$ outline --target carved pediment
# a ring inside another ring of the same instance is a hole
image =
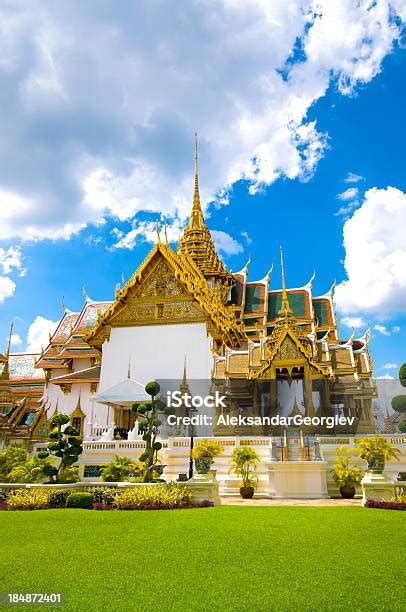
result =
[[[281,344],[274,358],[276,360],[281,361],[303,360],[303,354],[297,347],[288,334]]]
[[[128,301],[129,303],[132,299],[147,298],[154,298],[154,301],[158,301],[164,298],[170,298],[187,295],[185,288],[181,282],[177,280],[169,266],[165,260],[161,259],[144,281],[132,291]]]
[[[177,280],[171,268],[165,260],[161,259],[144,280],[143,280],[129,292],[123,305],[109,323],[113,326],[126,326],[146,324],[157,324],[175,322],[205,321],[207,317],[201,308],[181,282]]]

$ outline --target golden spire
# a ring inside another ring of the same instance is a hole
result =
[[[9,359],[11,343],[11,339],[13,331],[13,322],[11,322],[10,326],[10,330],[7,345],[5,355],[5,360],[2,372],[1,377],[4,381],[9,379]]]
[[[193,201],[189,222],[179,240],[177,252],[182,255],[191,258],[205,276],[221,277],[225,283],[225,293],[228,293],[228,281],[231,277],[218,255],[212,238],[209,229],[205,223],[201,207],[199,191],[198,164],[198,151],[197,134],[195,134],[195,171]]]
[[[186,376],[187,378],[186,371],[186,354],[184,358],[184,363],[183,378],[183,382],[185,385],[187,380]]]
[[[195,133],[195,164],[194,185],[193,204],[189,224],[189,229],[203,229],[205,225],[202,211],[201,207],[199,190],[198,167],[198,146],[197,133]]]
[[[186,362],[186,354],[184,358],[184,363],[183,376],[181,384],[179,388],[180,391],[184,393],[189,392],[189,386],[187,382]]]
[[[286,290],[285,275],[284,268],[283,253],[282,246],[280,246],[281,273],[282,279],[282,291],[281,306],[279,312],[280,315],[287,314],[293,314],[289,304],[288,295]]]
[[[13,403],[13,398],[10,381],[9,374],[9,360],[10,352],[11,340],[13,329],[13,323],[11,323],[9,336],[6,350],[5,355],[5,360],[2,372],[0,378],[0,412],[2,411],[1,409],[7,409],[12,407]]]

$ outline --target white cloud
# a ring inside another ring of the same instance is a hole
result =
[[[352,187],[347,189],[343,192],[337,195],[337,198],[342,201],[346,201],[354,199],[358,194],[358,188],[354,187]]]
[[[361,327],[365,325],[365,323],[362,317],[358,316],[359,317],[354,317],[346,316],[348,317],[344,317],[341,319],[341,323],[348,327],[353,328],[357,328]]]
[[[148,242],[153,244],[157,242],[156,222],[148,221],[133,221],[133,229],[126,233],[123,232],[117,228],[112,229],[112,234],[119,240],[112,247],[118,249],[124,248],[131,249],[137,244],[141,242]],[[211,234],[216,247],[219,252],[228,255],[233,255],[242,252],[243,248],[238,241],[225,232],[216,230],[211,230]],[[172,243],[177,242],[184,226],[176,219],[166,225],[166,235],[169,242]],[[161,224],[159,228],[159,233],[161,241],[165,241],[165,227]]]
[[[351,94],[358,84],[368,83],[380,70],[383,60],[401,35],[393,12],[405,13],[400,0],[380,0],[376,2],[285,0],[208,1],[192,0],[180,5],[157,0],[153,16],[148,3],[125,3],[119,8],[110,0],[99,10],[93,5],[45,0],[40,3],[1,3],[0,18],[3,26],[0,77],[5,84],[5,100],[0,113],[4,146],[0,145],[0,239],[19,238],[29,240],[69,238],[90,223],[99,224],[108,215],[127,221],[139,211],[162,212],[164,217],[182,223],[191,205],[192,135],[197,127],[200,134],[202,200],[206,203],[217,195],[219,202],[226,203],[228,189],[241,177],[250,181],[252,194],[279,177],[308,179],[323,154],[327,138],[307,116],[308,110],[333,84],[342,94]],[[300,61],[291,61],[299,42],[302,49]]]
[[[394,377],[388,374],[384,374],[386,375],[378,376],[375,378],[378,380],[394,380]]]
[[[392,333],[396,333],[395,334],[400,332],[401,329],[400,326],[393,326],[392,329]]]
[[[339,200],[347,203],[338,210],[338,211],[334,213],[334,216],[341,216],[347,218],[354,209],[358,207],[359,203],[357,197],[360,190],[356,187],[352,187],[347,189],[343,192],[338,194],[337,197]]]
[[[124,248],[130,249],[134,248],[136,244],[144,242],[155,244],[158,238],[156,222],[150,221],[133,221],[133,229],[125,233],[117,228],[113,228],[112,235],[118,238],[118,242],[113,245],[113,248],[117,249]],[[177,242],[183,227],[179,222],[179,220],[175,220],[166,225],[166,235],[169,243]],[[165,239],[165,227],[161,224],[158,228],[160,239],[163,243]]]
[[[217,250],[219,253],[223,253],[225,255],[235,255],[240,253],[244,250],[241,244],[226,232],[217,230],[211,230],[211,235]]]
[[[349,172],[344,180],[345,183],[350,183],[348,184],[355,183],[362,181],[365,178],[360,175],[356,174],[352,172]]]
[[[22,340],[19,334],[12,334],[10,340],[11,347],[12,346],[19,346],[22,344]]]
[[[19,271],[20,275],[24,275],[24,270],[22,262],[22,252],[20,248],[12,246],[7,249],[0,248],[0,268],[4,274],[10,274],[14,270]]]
[[[383,369],[397,369],[398,367],[399,366],[395,363],[386,363],[383,367]]]
[[[390,331],[383,325],[378,324],[374,325],[373,329],[377,331],[381,334],[385,336],[389,336],[390,335]]]
[[[374,188],[367,191],[363,203],[345,223],[343,228],[345,255],[344,264],[348,278],[337,286],[335,296],[337,307],[343,313],[363,312],[374,313],[381,317],[404,310],[406,306],[406,246],[404,232],[406,225],[406,194],[393,187],[382,189]]]
[[[249,232],[244,231],[240,233],[242,234],[241,235],[245,240],[247,244],[248,245],[252,244],[252,240],[248,233]]]
[[[42,347],[46,347],[49,342],[49,334],[54,332],[58,324],[59,323],[47,319],[41,316],[37,316],[30,325],[27,334],[27,343],[26,352],[36,354],[40,352]]]
[[[4,300],[10,297],[14,294],[16,286],[15,282],[8,277],[4,276],[0,276],[0,304],[4,302]]]

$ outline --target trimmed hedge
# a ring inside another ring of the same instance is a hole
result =
[[[370,499],[365,502],[365,507],[369,508],[373,508],[393,510],[406,510],[406,503],[404,502],[387,501]]]
[[[93,494],[86,492],[76,492],[74,493],[70,493],[67,498],[66,503],[66,507],[68,508],[93,509]]]

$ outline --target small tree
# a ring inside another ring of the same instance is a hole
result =
[[[161,443],[156,440],[160,432],[159,428],[162,422],[159,418],[159,413],[169,414],[173,412],[172,409],[168,409],[158,397],[160,386],[158,382],[151,381],[145,385],[145,392],[151,397],[150,401],[146,401],[142,403],[135,402],[132,406],[132,411],[136,416],[138,420],[138,430],[146,444],[145,451],[140,455],[139,461],[145,465],[143,479],[144,482],[151,482],[157,479],[162,474],[164,467],[158,463],[158,454],[162,447]]]
[[[406,387],[406,362],[402,364],[399,370],[399,378],[400,382],[403,387]]]
[[[393,397],[391,402],[392,408],[395,411],[401,413],[406,413],[406,395],[398,395]]]
[[[401,433],[406,433],[406,420],[399,421],[398,428]]]
[[[255,450],[249,446],[242,446],[234,448],[231,459],[231,465],[229,473],[235,472],[234,473],[241,478],[242,483],[242,487],[249,488],[247,487],[252,487],[256,488],[258,479],[256,473],[256,468],[260,460],[260,458]]]
[[[333,469],[331,472],[333,480],[341,487],[352,487],[360,484],[363,476],[362,470],[357,466],[350,466],[350,459],[357,454],[357,449],[352,447],[346,447],[342,446],[336,449],[336,461]]]
[[[70,417],[64,414],[55,414],[51,419],[51,430],[48,437],[49,439],[47,450],[38,452],[38,457],[43,460],[51,455],[61,460],[58,467],[49,464],[45,466],[43,472],[49,479],[53,483],[61,481],[65,478],[65,472],[72,471],[68,469],[75,464],[78,460],[79,455],[83,452],[82,440],[77,429],[69,425]]]

